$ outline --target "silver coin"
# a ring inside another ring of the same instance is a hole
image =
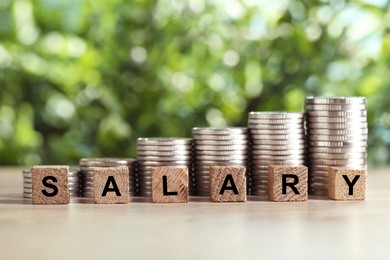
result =
[[[140,161],[138,162],[139,166],[145,165],[146,166],[166,166],[183,165],[188,164],[188,160],[178,160],[176,161],[158,161],[160,162],[154,161]]]
[[[318,110],[316,111],[306,111],[306,116],[310,116],[308,117],[315,116],[323,116],[334,117],[332,116],[341,117],[366,117],[367,115],[367,111],[365,110],[355,110],[337,111],[324,111]]]
[[[348,147],[344,148],[340,147],[309,147],[308,149],[309,153],[325,153],[334,154],[353,153],[365,153],[367,152],[367,148],[365,147]]]
[[[369,140],[367,135],[357,135],[353,136],[347,135],[340,136],[334,135],[309,135],[308,138],[309,141],[323,141],[334,142],[347,141],[360,142]]]
[[[365,141],[358,141],[360,142],[354,141],[342,141],[338,142],[318,141],[309,141],[309,146],[314,147],[312,146],[319,147],[330,147],[328,148],[337,147],[341,148],[350,147],[365,147],[367,146],[367,142]]]
[[[295,119],[257,119],[256,117],[256,119],[249,117],[249,121],[251,125],[253,124],[270,125],[274,125],[293,124],[300,124],[303,126],[304,119],[303,118]]]
[[[197,195],[198,196],[203,196],[207,197],[211,195],[209,195],[210,193],[210,188],[208,188],[204,187],[204,188],[197,190],[196,189]]]
[[[285,165],[289,164],[296,165],[301,165],[305,164],[305,160],[301,159],[302,160],[297,159],[293,160],[295,159],[276,160],[275,160],[269,159],[271,160],[252,160],[252,169],[256,164],[269,165]]]
[[[261,140],[253,139],[252,142],[252,146],[257,145],[270,145],[281,146],[296,145],[300,146],[305,145],[305,140],[303,139],[294,139],[276,140]]]
[[[204,147],[211,146],[227,146],[243,145],[247,145],[249,142],[249,138],[245,139],[231,140],[213,140],[215,139],[209,140],[204,140],[198,139],[193,141],[196,145],[197,146],[206,146]]]
[[[360,129],[308,129],[308,135],[339,135],[337,136],[346,135],[353,135],[351,136],[360,135],[367,135],[368,133],[368,128],[362,129],[358,128]]]
[[[80,161],[80,166],[98,167],[117,166],[122,166],[133,165],[135,162],[135,160],[131,158],[82,158]]]
[[[260,165],[256,166],[252,166],[251,171],[252,174],[259,173],[264,173],[269,171],[269,165]]]
[[[327,183],[309,183],[308,188],[309,194],[311,194],[311,192],[315,191],[319,191],[321,190],[326,191],[328,190],[328,186]]]
[[[194,135],[238,135],[245,134],[249,131],[247,130],[249,129],[241,127],[221,128],[217,128],[207,127],[203,128],[199,127],[196,127],[192,129],[193,136]]]
[[[198,166],[195,168],[195,172],[198,173],[203,171],[204,172],[208,172],[212,166]],[[214,165],[217,166],[219,165]]]
[[[299,150],[265,150],[259,149],[261,150],[256,149],[252,149],[251,154],[254,155],[263,155],[276,156],[295,155],[305,155],[306,153],[305,149]]]
[[[145,150],[137,151],[137,155],[138,157],[147,156],[160,156],[164,157],[171,156],[191,156],[192,154],[192,149],[188,149],[190,150],[179,150],[167,151]]]
[[[235,150],[242,151],[247,150],[249,147],[249,142],[246,143],[248,144],[242,145],[227,145],[229,146],[223,145],[196,145],[195,148],[195,152],[197,152],[201,150],[204,151],[237,151]]]
[[[140,164],[138,167],[138,171],[141,170],[152,170],[159,167],[187,167],[190,171],[192,167],[192,161],[186,161],[186,163],[173,165],[166,165],[160,164],[150,165],[146,165]]]
[[[163,146],[182,145],[189,145],[192,143],[192,139],[190,138],[162,138],[159,137],[155,138],[138,138],[137,141],[137,145],[154,145]]]
[[[304,135],[305,133],[303,127],[301,128],[287,129],[279,130],[275,130],[265,129],[261,130],[255,129],[250,129],[250,132],[252,136],[259,135],[259,136],[266,135],[288,135],[286,134]]]
[[[240,161],[236,162],[232,161],[223,161],[221,162],[217,162],[199,163],[195,164],[195,172],[198,168],[199,167],[204,167],[202,168],[213,166],[244,166],[244,167],[248,165],[248,161],[243,161],[245,162]]]
[[[307,164],[307,165],[309,168],[309,170],[329,170],[329,167],[335,168],[342,167],[350,167],[354,168],[367,169],[367,165],[366,163],[358,164],[354,164],[353,166],[343,165],[332,165],[316,163],[313,163],[312,160],[309,160]]]
[[[366,98],[364,97],[315,97],[311,96],[306,98],[305,101],[306,104],[366,104]]]
[[[307,126],[309,129],[367,129],[367,124],[366,122],[348,123],[316,123],[309,122],[308,121]]]
[[[261,171],[263,172],[258,171],[257,172],[253,172],[252,175],[252,180],[254,180],[255,182],[255,180],[259,181],[268,180],[269,172],[267,171]]]
[[[308,165],[309,169],[309,171],[326,171],[326,172],[330,170],[328,169],[332,166],[326,165]]]
[[[252,136],[252,140],[260,140],[258,141],[265,140],[304,140],[305,136],[306,135],[300,134],[296,134],[278,135],[267,135],[263,134],[265,135],[256,135]]]
[[[260,155],[252,154],[251,158],[253,162],[254,161],[271,160],[284,160],[288,159],[297,160],[303,160],[305,159],[305,155],[297,155],[293,154],[285,155]]]
[[[194,183],[196,183],[196,187],[198,191],[202,190],[203,189],[208,189],[210,185],[210,181],[206,180],[208,181],[204,180],[203,181],[201,180],[196,182]]]
[[[328,178],[328,174],[324,173],[318,173],[314,174],[310,174],[309,179],[310,182],[326,182]]]
[[[310,159],[310,163],[312,164],[331,165],[344,165],[357,164],[359,165],[366,164],[366,159],[337,159],[339,160],[333,159]]]
[[[295,145],[296,144],[288,145],[269,145],[257,144],[253,144],[252,147],[252,151],[256,150],[271,151],[276,151],[295,152],[293,151],[298,152],[303,151],[306,149],[306,145],[305,144]]]
[[[366,159],[367,157],[367,153],[342,153],[338,154],[320,153],[308,153],[307,157],[310,159]]]
[[[191,173],[193,166],[191,165],[181,164],[183,165],[175,165],[167,166],[163,165],[149,166],[141,167],[138,169],[137,176],[138,176],[142,173],[147,172],[151,172],[155,170],[155,169],[167,167],[186,167],[188,169],[189,173]]]
[[[248,158],[248,154],[244,154],[224,155],[225,156],[219,155],[208,155],[196,154],[195,156],[195,160],[200,161],[207,160],[205,161],[223,160],[223,161],[230,160],[245,160]]]
[[[253,122],[249,121],[248,124],[250,131],[253,129],[262,130],[278,130],[299,129],[303,129],[303,123],[298,123],[292,124],[294,123],[284,124],[278,124],[280,125],[275,124],[271,125],[272,124],[260,124]]]
[[[282,111],[278,112],[279,111],[269,112],[259,112],[251,111],[253,112],[249,112],[249,118],[268,119],[270,118],[275,119],[300,119],[304,117],[304,113],[298,112],[286,112]]]
[[[192,144],[190,145],[186,145],[168,146],[162,146],[144,145],[137,145],[137,151],[156,151],[160,152],[167,151],[165,152],[183,151],[191,151],[192,149]]]
[[[355,110],[366,110],[366,104],[307,104],[306,102],[305,107],[305,109],[310,111],[315,110],[322,110],[320,111],[326,110],[333,111],[338,110],[336,111]]]
[[[320,185],[322,184],[324,186],[328,184],[328,179],[323,177],[320,177],[316,179],[310,179],[309,181],[309,185]]]
[[[166,156],[159,156],[139,155],[137,158],[138,161],[154,161],[158,162],[161,161],[189,161],[192,159],[192,155],[187,155],[189,156],[184,155]]]
[[[326,190],[310,190],[309,188],[309,195],[318,196],[328,196],[328,191]]]
[[[245,149],[243,150],[221,150],[217,151],[213,150],[197,150],[195,154],[198,155],[203,155],[220,156],[236,156],[234,155],[243,156],[248,156],[249,152],[249,149]]]
[[[83,171],[81,174],[81,179],[84,178],[88,177],[93,178],[94,174],[93,171]],[[129,171],[129,176],[131,176],[135,174],[135,170],[131,170],[133,171]],[[106,168],[108,167],[103,167]]]
[[[327,190],[328,186],[326,183],[311,183],[308,185],[309,195],[310,193],[315,191],[316,192],[320,190],[325,190],[323,191]]]
[[[314,116],[311,116],[307,117],[307,122],[314,123],[330,123],[334,124],[353,123],[361,124],[362,123],[367,123],[367,118],[365,117],[326,117]]]
[[[256,195],[260,193],[261,192],[263,192],[263,194],[267,194],[268,190],[268,183],[261,183],[263,184],[253,185],[252,183],[250,190],[251,188],[251,193],[252,195]]]
[[[251,187],[252,189],[257,186],[258,187],[260,186],[267,187],[269,182],[268,177],[269,176],[261,176],[263,177],[256,179],[258,180],[252,180],[251,185]]]
[[[227,142],[225,141],[240,140],[247,140],[249,139],[248,134],[236,135],[195,135],[195,134],[193,135],[195,144],[196,144],[198,140],[207,140],[222,141]]]
[[[268,189],[266,190],[252,190],[252,195],[255,196],[267,196],[268,194]]]

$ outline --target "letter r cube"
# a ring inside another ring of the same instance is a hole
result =
[[[269,199],[272,201],[281,201],[285,202],[290,201],[306,201],[308,198],[308,169],[306,166],[298,165],[270,165],[269,168],[269,178],[268,189]]]

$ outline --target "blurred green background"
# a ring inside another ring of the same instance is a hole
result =
[[[0,165],[62,164],[77,164],[80,157],[99,156],[136,156],[135,146],[137,137],[168,136],[189,137],[193,126],[246,126],[248,111],[302,111],[304,100],[307,95],[368,96],[369,144],[369,159],[371,164],[384,164],[389,162],[390,130],[390,2],[382,0],[350,1],[224,0],[155,1],[150,0],[0,0]]]

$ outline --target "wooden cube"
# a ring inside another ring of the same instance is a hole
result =
[[[152,201],[155,203],[184,203],[188,202],[189,198],[189,188],[188,190],[189,181],[188,168],[184,166],[165,166],[163,167],[155,167],[152,172]]]
[[[245,172],[246,168],[242,166],[211,166],[209,171],[210,179],[210,197],[211,201],[216,202],[243,202],[247,200],[246,179]]]
[[[298,165],[270,165],[269,168],[268,194],[271,201],[289,202],[298,201],[306,201],[308,198],[308,169],[306,166]]]
[[[34,166],[31,171],[32,177],[32,203],[37,205],[54,204],[68,204],[70,201],[69,182],[68,178],[69,170],[69,166]]]
[[[336,167],[329,167],[328,184],[328,194],[329,198],[336,200],[364,200],[365,198],[366,189],[367,171],[364,169],[359,169]]]
[[[93,168],[93,182],[94,202],[97,204],[124,204],[129,203],[130,199],[129,190],[129,169],[123,165],[119,167],[99,167]]]

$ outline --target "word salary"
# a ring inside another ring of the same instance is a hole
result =
[[[66,204],[70,203],[69,183],[68,178],[69,166],[33,166],[32,171],[32,203],[37,205],[52,204]],[[308,170],[307,166],[285,165],[269,166],[269,174],[268,193],[270,201],[306,201],[308,197]],[[189,201],[188,185],[189,181],[188,168],[183,166],[167,166],[165,167],[156,167],[152,172],[152,202],[157,203],[185,203]],[[243,202],[247,200],[247,183],[245,173],[245,167],[239,166],[211,166],[209,170],[210,180],[210,201],[215,202]],[[93,168],[93,185],[94,203],[100,204],[129,203],[130,199],[129,190],[129,171],[127,167],[115,167]],[[365,198],[366,176],[366,170],[361,169],[337,168],[329,167],[328,186],[329,197],[338,200],[361,200]]]

